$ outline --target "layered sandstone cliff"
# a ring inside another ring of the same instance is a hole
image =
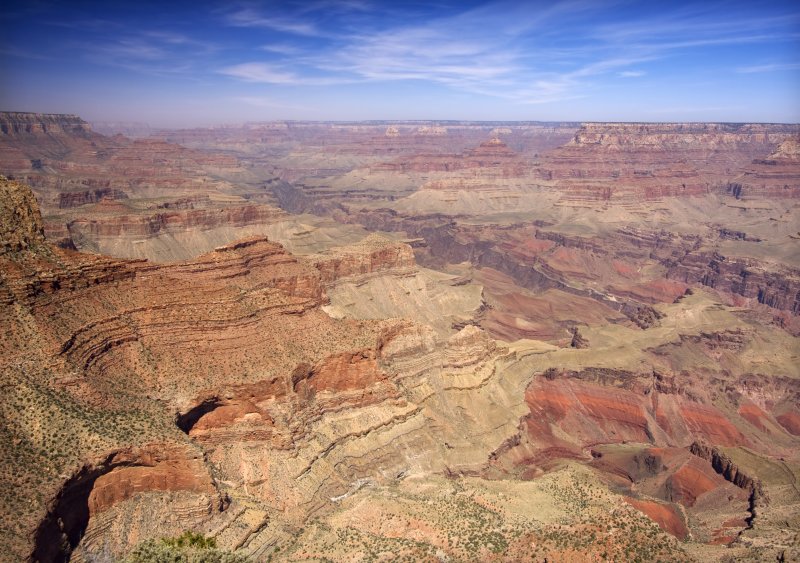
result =
[[[734,179],[725,186],[726,192],[738,199],[767,198],[800,198],[800,140],[796,137],[790,137],[781,143],[776,150],[765,158],[754,159],[751,165],[747,167],[741,175]]]
[[[542,180],[554,180],[567,199],[592,201],[605,200],[651,200],[667,197],[701,196],[718,190],[721,183],[726,183],[754,158],[762,158],[769,154],[782,142],[796,134],[796,127],[792,125],[674,124],[591,123],[583,126],[569,143],[544,155],[538,174]]]
[[[92,131],[91,126],[77,115],[51,114],[45,114],[21,112],[1,112],[0,117],[0,131],[3,135],[12,136],[25,134],[58,136],[64,134],[88,134]]]
[[[383,172],[403,173],[414,172],[451,172],[456,173],[477,170],[484,176],[505,178],[523,176],[530,168],[529,162],[523,157],[508,147],[506,143],[496,137],[488,141],[481,142],[479,146],[468,150],[461,154],[422,154],[410,157],[405,157],[392,162],[381,163],[372,167],[372,171]]]
[[[337,247],[328,253],[307,257],[321,273],[323,281],[330,283],[340,279],[355,276],[361,276],[389,270],[407,271],[416,266],[413,251],[409,245],[392,241],[374,233],[356,244],[343,247]]]
[[[66,253],[47,246],[42,239],[41,219],[29,188],[3,179],[3,224],[13,228],[4,238],[1,286],[3,317],[2,369],[4,380],[17,389],[2,401],[8,423],[2,448],[19,453],[3,457],[4,513],[17,515],[11,534],[3,536],[4,549],[21,557],[32,548],[43,561],[56,560],[76,547],[85,529],[99,541],[96,516],[116,505],[151,498],[156,511],[163,491],[188,491],[210,508],[191,511],[173,522],[175,529],[198,526],[225,506],[218,500],[210,504],[209,495],[219,497],[208,468],[172,422],[172,413],[157,404],[165,400],[176,409],[187,400],[225,382],[260,380],[284,372],[287,378],[297,363],[321,361],[340,341],[345,350],[374,341],[366,327],[354,323],[334,322],[316,309],[323,298],[319,272],[287,255],[280,246],[259,238],[225,246],[191,263],[167,267]],[[344,328],[336,340],[309,334],[303,349],[288,348],[283,333],[265,329],[283,317],[288,323],[282,331],[301,331],[331,323]],[[232,353],[253,337],[263,343],[254,357]],[[146,449],[149,457],[120,458],[126,448]],[[291,389],[291,379],[275,380],[278,389]],[[86,500],[90,512],[74,512]],[[19,487],[13,495],[6,486]],[[91,541],[81,546],[91,552]]]
[[[73,115],[2,112],[0,116],[0,172],[31,184],[45,208],[63,208],[97,201],[101,196],[119,198],[132,195],[150,197],[220,189],[233,189],[221,179],[220,175],[246,176],[237,159],[227,155],[204,153],[155,139],[131,140],[121,136],[107,137],[93,131],[87,122]]]
[[[1,447],[19,452],[2,458],[3,513],[16,516],[2,540],[5,552],[50,562],[77,553],[88,559],[105,550],[121,554],[136,540],[190,528],[212,531],[229,549],[241,545],[230,524],[247,513],[242,498],[295,520],[348,489],[350,481],[379,471],[394,474],[411,466],[426,471],[443,467],[437,458],[418,459],[395,449],[397,439],[408,444],[409,452],[438,447],[427,420],[438,416],[427,403],[439,401],[435,389],[468,389],[493,381],[499,351],[474,334],[453,340],[451,360],[439,355],[432,331],[404,322],[333,320],[322,312],[324,272],[287,254],[280,246],[260,238],[232,243],[184,264],[158,265],[70,253],[47,247],[40,253],[31,242],[41,240],[41,222],[34,208],[17,214],[16,224],[25,235],[14,251],[1,256],[4,339],[2,345],[2,377],[14,387],[1,403],[8,422]],[[360,245],[365,264],[346,258],[339,262],[362,274],[364,266],[378,272],[388,260],[395,266],[409,265],[409,247],[372,239]],[[16,204],[34,203],[27,187],[4,181],[4,190]],[[453,455],[462,462],[480,463],[480,449],[470,453],[465,441]],[[513,410],[499,409],[493,419],[513,425]],[[151,517],[133,522],[124,536],[126,518],[147,513]],[[483,438],[483,450],[500,437],[491,431]],[[166,499],[178,499],[180,510],[176,517],[167,517],[176,507]],[[355,456],[364,459],[355,465],[340,463]],[[457,443],[455,426],[447,440]],[[469,351],[467,366],[459,350]],[[250,541],[263,530],[248,531]],[[491,388],[481,400],[492,401]]]

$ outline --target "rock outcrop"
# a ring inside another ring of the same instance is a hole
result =
[[[667,277],[691,284],[699,284],[744,297],[773,308],[785,310],[800,315],[800,270],[792,268],[768,266],[756,259],[744,259],[728,258],[718,253],[691,252],[686,255],[676,264],[672,264],[667,272]]]
[[[195,151],[156,139],[128,139],[121,136],[107,137],[93,131],[89,124],[76,116],[0,112],[0,173],[22,180],[33,187],[44,207],[55,210],[89,202],[103,196],[117,198],[134,195],[141,197],[170,196],[232,188],[221,176],[226,174],[241,178],[244,173],[237,159],[231,156]]]
[[[121,199],[127,199],[128,195],[124,191],[110,188],[99,188],[97,189],[80,192],[69,192],[59,194],[58,208],[71,208],[100,202],[103,199],[110,199],[114,200]]]
[[[457,173],[468,171],[480,171],[481,176],[496,178],[522,177],[530,168],[528,161],[510,148],[502,141],[496,138],[483,142],[476,148],[468,150],[461,154],[422,154],[411,157],[405,157],[393,162],[382,163],[373,167],[373,171],[400,173],[450,172]]]
[[[393,241],[377,234],[372,234],[356,244],[342,247],[337,247],[324,254],[308,257],[310,261],[321,273],[323,282],[330,283],[340,279],[355,276],[360,276],[390,270],[408,271],[416,266],[413,250],[407,244]]]
[[[33,548],[41,561],[55,560],[75,547],[85,529],[93,530],[92,518],[135,497],[167,491],[193,491],[208,498],[216,493],[203,458],[192,453],[186,462],[168,452],[187,451],[185,441],[171,431],[171,414],[158,405],[161,400],[176,405],[225,381],[258,381],[284,373],[283,390],[291,389],[290,373],[299,362],[321,362],[343,344],[368,346],[376,338],[365,325],[329,319],[317,308],[324,298],[319,272],[286,254],[279,245],[257,238],[224,246],[190,263],[162,266],[68,253],[46,246],[35,201],[28,187],[2,179],[2,225],[12,227],[4,236],[4,253],[0,255],[3,320],[2,368],[4,380],[18,389],[2,403],[8,416],[3,450],[29,452],[3,457],[3,485],[38,476],[39,483],[16,494],[3,493],[5,514],[17,514],[16,534],[2,536],[5,552],[21,554]],[[305,346],[292,350],[284,335],[293,331],[306,331]],[[75,493],[87,500],[90,513],[73,517],[63,513],[79,502]],[[39,397],[36,410],[12,410],[32,395]],[[257,358],[242,353],[245,341],[259,340]],[[24,513],[13,507],[19,494],[28,499]],[[79,468],[87,456],[106,460]],[[197,520],[177,520],[175,526],[197,525]],[[71,436],[57,437],[57,433],[72,425]],[[60,446],[49,445],[49,431]],[[63,473],[78,476],[62,482]],[[46,456],[34,464],[29,456]],[[91,543],[81,544],[84,551],[93,549]],[[54,536],[64,533],[66,544]]]
[[[12,136],[29,134],[34,135],[48,135],[52,136],[67,135],[84,135],[92,133],[91,126],[77,115],[47,114],[20,112],[1,112],[0,117],[0,131],[3,135]]]
[[[766,198],[788,198],[795,199],[800,197],[800,140],[796,137],[790,137],[781,143],[774,152],[766,157],[753,160],[752,164],[744,170],[743,174],[724,185],[725,192],[739,199]]]
[[[182,525],[196,527],[224,509],[227,501],[219,492],[199,452],[188,447],[167,443],[155,443],[139,448],[126,448],[115,452],[82,467],[64,483],[34,535],[35,549],[31,557],[37,561],[57,561],[68,560],[73,551],[82,541],[85,547],[87,528],[89,537],[97,533],[88,524],[101,518],[103,513],[135,496],[156,492],[174,493],[182,491],[196,497],[204,507],[195,515],[186,515],[179,520]]]
[[[667,197],[681,197],[702,196],[719,190],[737,170],[731,167],[731,162],[741,161],[743,165],[751,159],[768,155],[776,146],[796,133],[796,127],[788,125],[678,124],[590,123],[582,126],[571,142],[545,155],[537,174],[543,180],[554,181],[566,201],[617,201],[624,202],[655,200]]]
[[[0,176],[0,230],[0,249],[3,253],[27,251],[44,245],[44,234],[39,207],[30,189],[16,182],[12,182]]]
[[[370,237],[354,255],[346,250],[321,271],[261,237],[235,242],[188,262],[162,265],[79,254],[50,247],[42,240],[39,214],[3,208],[3,225],[13,216],[30,218],[15,251],[0,255],[2,310],[2,377],[14,389],[0,401],[7,422],[0,446],[5,453],[0,464],[3,512],[15,517],[0,538],[5,553],[47,561],[60,560],[74,553],[85,559],[106,551],[121,554],[139,539],[193,528],[210,529],[229,549],[242,545],[230,525],[254,501],[277,517],[297,521],[348,490],[350,481],[375,474],[392,476],[411,467],[423,473],[482,463],[483,453],[515,426],[517,407],[487,408],[525,373],[476,327],[467,327],[441,347],[433,331],[406,321],[334,320],[322,312],[324,272],[366,274],[414,264],[409,246]],[[441,401],[462,401],[464,390],[476,389],[470,401],[481,403],[491,424],[478,443],[463,440],[462,428],[473,434],[487,421],[465,415],[444,430],[429,422],[441,419]],[[3,189],[19,205],[35,201],[25,186],[5,181]],[[443,458],[412,453],[441,448],[442,438],[454,449]],[[149,517],[126,531],[125,519],[147,513]],[[33,241],[48,249],[39,253]]]

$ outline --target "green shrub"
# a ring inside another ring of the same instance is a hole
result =
[[[244,556],[217,549],[215,539],[206,537],[199,533],[188,531],[179,536],[174,538],[151,539],[139,544],[128,556],[123,562],[127,563],[249,563],[249,559]]]

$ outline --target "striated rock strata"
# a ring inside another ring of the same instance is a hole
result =
[[[28,188],[3,180],[8,200],[30,205],[15,231],[29,233],[24,245],[0,256],[3,317],[2,374],[13,389],[0,404],[8,421],[1,445],[6,454],[1,465],[3,513],[16,515],[1,537],[4,552],[45,561],[60,560],[74,553],[88,559],[102,552],[122,553],[138,538],[175,533],[187,527],[209,531],[226,547],[242,546],[232,523],[254,502],[285,523],[302,521],[311,510],[324,507],[356,479],[480,464],[491,445],[514,427],[516,408],[490,408],[501,388],[518,385],[526,370],[472,326],[440,345],[433,330],[405,321],[334,320],[321,311],[325,271],[343,273],[410,264],[409,247],[372,239],[361,245],[364,265],[347,258],[322,271],[287,254],[279,245],[258,237],[229,244],[189,262],[161,265],[78,254],[28,242],[41,240],[41,221]],[[476,389],[469,402],[484,405],[485,417],[461,416],[461,423],[442,429],[435,424],[450,401],[463,402],[466,389]],[[492,429],[477,442],[464,440],[461,430],[482,427],[488,418]],[[451,445],[444,455],[419,457],[416,452],[441,450],[442,438]],[[180,499],[181,510],[172,517],[165,493]],[[124,526],[130,515],[146,513],[151,517]]]

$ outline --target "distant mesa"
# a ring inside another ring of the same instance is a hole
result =
[[[444,136],[448,134],[447,128],[439,126],[423,126],[416,129],[415,134],[422,136]]]
[[[779,145],[775,152],[770,155],[766,160],[787,161],[796,161],[800,160],[800,137],[792,137],[787,139]]]
[[[92,121],[91,126],[94,131],[103,135],[112,136],[119,134],[131,138],[141,138],[150,136],[154,131],[149,124],[140,122],[126,122],[104,121]]]
[[[91,132],[91,126],[85,121],[76,115],[60,114],[49,114],[18,112],[0,112],[0,132],[5,135],[26,134],[82,134]]]
[[[495,127],[489,134],[493,137],[498,137],[501,135],[510,135],[512,134],[512,130],[510,128],[506,127]]]

